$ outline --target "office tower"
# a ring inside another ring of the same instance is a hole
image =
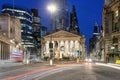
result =
[[[40,16],[38,16],[38,10],[36,9],[31,9],[32,15],[33,15],[32,18],[33,22],[32,23],[32,31],[34,39],[34,43],[36,47],[40,47],[40,37],[41,39],[40,32],[40,25],[41,23]]]
[[[96,21],[94,27],[93,35],[97,35],[95,36],[100,35],[100,27]]]
[[[120,41],[120,26],[119,28],[120,24],[120,3],[119,5],[120,1],[120,0],[105,0],[105,2],[103,10],[103,34],[105,50],[104,49],[105,53],[105,60],[106,62],[110,62],[111,64],[111,62],[115,63],[115,62],[119,57],[120,56],[119,52],[120,48],[120,43],[119,45]],[[107,1],[108,3],[110,4],[106,5]]]
[[[14,9],[12,5],[5,4],[7,5],[3,5],[2,8],[2,13],[7,13],[16,17],[19,19],[20,19],[21,25],[21,33],[22,37],[21,35],[22,39],[22,45],[25,45],[23,46],[28,48],[29,46],[29,48],[32,47],[34,47],[33,41],[32,30],[32,16],[31,11],[27,10],[27,9],[16,6],[14,6]]]
[[[77,17],[76,10],[75,6],[73,4],[72,11],[70,14],[70,27],[69,31],[76,34],[80,34],[79,26],[78,25],[78,21]]]
[[[67,0],[51,0],[53,4],[54,3],[57,7],[56,6],[57,10],[54,12],[52,18],[53,16],[53,20],[52,31],[61,30],[59,29],[66,30],[68,27],[68,7]]]

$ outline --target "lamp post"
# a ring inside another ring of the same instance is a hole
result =
[[[52,30],[53,26],[53,14],[56,10],[56,8],[55,4],[50,4],[47,8],[49,12],[50,10],[51,17],[50,30],[51,34],[52,32],[53,28]],[[49,49],[50,55],[50,65],[53,65],[53,59],[52,61],[53,55],[53,47],[52,38],[52,34],[51,36],[49,46],[50,51]]]

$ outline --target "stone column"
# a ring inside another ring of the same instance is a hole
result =
[[[60,57],[60,41],[58,41],[58,60]]]
[[[79,50],[79,44],[77,39],[75,42],[75,51]]]
[[[73,50],[74,54],[73,52],[74,58],[76,55],[76,51],[75,46],[76,48],[75,41],[73,41],[73,46],[74,50],[73,48],[74,52]]]
[[[55,55],[55,41],[52,41],[53,45],[53,59]]]
[[[67,57],[69,53],[69,42],[67,41],[65,41],[65,51]]]
[[[73,48],[72,42],[74,41],[70,41],[70,55],[73,55],[72,51],[73,53],[73,49],[72,46]]]
[[[61,42],[60,40],[59,51],[60,49],[59,58],[62,59],[62,55],[61,48],[61,44],[62,40]]]
[[[66,41],[62,41],[64,42],[64,54],[66,57]]]
[[[70,53],[70,41],[68,41],[68,56]]]
[[[69,41],[69,53],[71,57],[71,52],[72,50],[71,45],[71,41]]]
[[[66,49],[65,41],[63,41],[64,45],[63,44],[64,48],[64,55],[66,55],[65,51]]]

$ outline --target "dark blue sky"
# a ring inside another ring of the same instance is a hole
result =
[[[93,37],[92,36],[94,25],[95,22],[97,21],[99,25],[102,25],[102,13],[104,0],[68,0],[69,9],[69,13],[71,11],[72,5],[75,5],[76,6],[76,10],[79,24],[80,30],[83,35],[85,35],[86,39],[86,43],[88,47],[89,38]],[[14,0],[15,6],[16,5],[28,8],[29,9],[33,8],[37,8],[39,11],[39,15],[41,16],[42,20],[42,25],[47,26],[45,27],[49,27],[50,16],[48,15],[50,15],[46,8],[47,8],[48,3],[49,5],[50,0]],[[1,6],[6,3],[8,3],[12,4],[12,2],[13,0],[0,0],[0,9],[1,11]]]

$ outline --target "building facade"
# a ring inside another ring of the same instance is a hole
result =
[[[39,42],[41,41],[36,40],[40,38],[41,38],[40,33],[41,20],[39,15],[38,14],[38,10],[36,9],[31,9],[32,15],[32,21],[33,19],[32,24],[32,31],[35,41],[39,41],[37,42],[38,44],[35,43],[36,46],[41,43]]]
[[[105,47],[104,45],[105,51],[105,61],[108,62],[114,62],[118,59],[120,58],[120,26],[119,28],[120,24],[120,0],[105,0],[105,3],[103,11],[103,28],[104,32],[103,35],[104,41]]]
[[[41,25],[41,19],[38,13],[38,9],[31,9],[32,15],[33,20],[32,18],[33,22],[32,20],[32,33],[33,33],[35,48],[34,46],[33,53],[32,54],[36,55],[41,56],[40,52],[41,53],[42,40],[43,36],[45,36],[47,32],[47,28],[46,27]]]
[[[40,50],[40,48],[41,42],[40,44],[41,40],[40,31],[41,20],[39,15],[38,14],[38,9],[31,9],[32,15],[32,31],[34,44],[35,47],[33,48],[31,56],[32,55],[40,55],[40,51],[39,53]]]
[[[59,30],[61,31],[58,31],[54,33],[47,35],[43,38],[43,42],[42,51],[43,55],[42,53],[42,57],[50,57],[51,55],[51,49],[52,51],[52,55],[53,55],[55,59],[63,59],[64,57],[75,58],[80,57],[81,60],[84,60],[86,54],[85,49],[85,38],[83,36],[74,34],[63,30]],[[53,46],[52,47],[54,48],[51,48],[50,44],[52,41]]]
[[[19,20],[20,18],[21,26],[21,33],[22,37],[21,35],[22,39],[22,45],[24,45],[24,47],[34,47],[33,41],[32,30],[32,16],[31,11],[17,7],[18,6],[14,6],[14,9],[12,5],[3,5],[2,8],[2,13],[7,13],[18,18]]]
[[[17,54],[13,52],[15,51],[20,52],[22,52],[21,54],[21,58],[23,58],[23,52],[23,48],[21,44],[21,27],[19,19],[15,18],[17,17],[11,16],[8,14],[0,14],[0,60],[6,60],[11,59],[12,54]]]
[[[90,58],[91,58],[96,61],[100,61],[104,62],[104,46],[102,32],[101,27],[99,26],[97,22],[96,22],[94,27],[93,34],[92,38],[90,38],[89,43],[89,48]]]

